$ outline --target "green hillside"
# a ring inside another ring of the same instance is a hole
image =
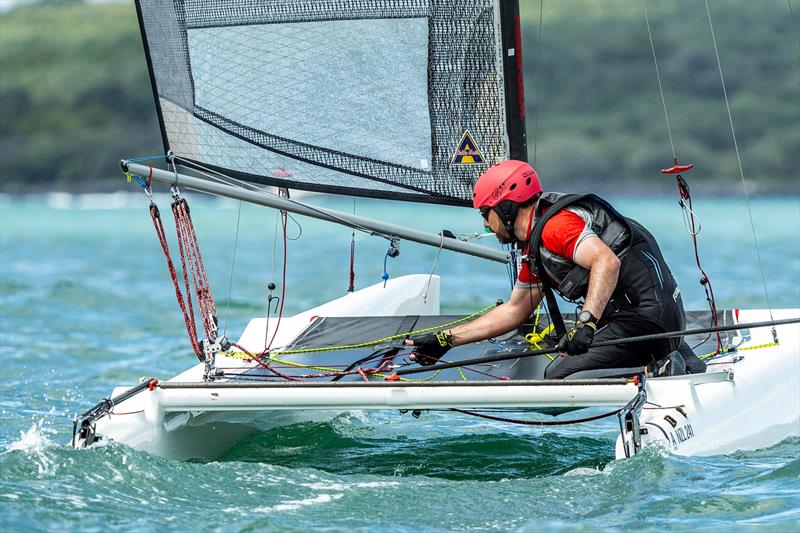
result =
[[[133,4],[88,5],[71,1],[59,4],[33,5],[17,8],[0,17],[0,108],[2,122],[0,133],[0,176],[6,191],[54,188],[72,190],[98,190],[121,186],[118,159],[134,154],[163,152],[153,101],[152,93]]]
[[[522,2],[528,120],[530,156],[536,151],[537,167],[552,181],[587,180],[642,181],[648,185],[661,178],[657,170],[670,165],[672,153],[641,1],[564,0],[543,3],[541,45],[539,39],[539,1]],[[757,191],[800,186],[800,36],[795,18],[800,14],[798,2],[775,1],[709,0],[709,5],[745,175]],[[676,153],[681,160],[694,162],[698,167],[690,174],[693,181],[716,181],[718,189],[737,182],[739,172],[705,3],[701,1],[647,1],[647,7]],[[535,134],[538,109],[538,141]],[[540,63],[541,78],[535,77]]]
[[[78,190],[106,190],[123,186],[116,162],[122,157],[163,152],[134,8],[132,4],[87,4],[71,1],[21,6],[0,15],[0,176],[3,192],[55,189]],[[521,1],[530,157],[549,185],[608,186],[628,182],[656,188],[665,183],[657,170],[670,164],[672,155],[641,3],[637,0],[565,0],[544,2],[539,35],[539,1]],[[800,13],[797,0],[709,1],[746,177],[761,190],[798,190],[800,158],[800,38],[797,17]],[[704,1],[648,1],[648,10],[678,158],[698,164],[690,178],[726,189],[738,183],[738,170]]]

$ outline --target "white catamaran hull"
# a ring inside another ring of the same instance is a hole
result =
[[[630,407],[640,400],[638,416],[621,417],[621,434],[616,446],[616,457],[624,458],[643,446],[660,446],[674,453],[689,455],[715,454],[772,445],[787,437],[800,434],[800,324],[778,326],[779,345],[775,346],[769,328],[754,329],[736,353],[715,360],[704,374],[648,379],[642,388],[631,380],[420,382],[297,382],[265,383],[223,381],[204,382],[204,364],[198,364],[170,380],[147,388],[118,404],[96,420],[92,437],[120,442],[165,457],[182,460],[191,458],[216,459],[249,434],[304,421],[323,421],[347,410],[482,408],[542,408]],[[287,344],[305,329],[313,316],[436,315],[440,309],[438,277],[406,276],[356,292],[282,321],[275,345]],[[275,326],[257,318],[249,324],[238,343],[256,351]],[[770,319],[767,311],[740,311],[738,319],[740,323]],[[217,366],[242,366],[242,360],[218,357]],[[775,319],[799,316],[799,310],[772,311]],[[73,444],[82,448],[86,434],[79,434]],[[117,388],[111,397],[117,397],[129,389]]]

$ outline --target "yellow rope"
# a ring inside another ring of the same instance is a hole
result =
[[[273,352],[276,354],[282,355],[321,352],[369,347],[396,339],[428,332],[434,330],[441,329],[469,320],[486,312],[495,306],[495,303],[472,314],[450,322],[443,324],[406,333],[398,334],[371,341],[355,344],[315,348],[291,350]],[[224,356],[233,358],[246,359],[253,357],[245,352],[228,352]]]
[[[447,323],[406,333],[398,334],[369,342],[338,346],[307,349],[280,351],[269,354],[269,359],[277,363],[299,368],[329,372],[341,372],[341,369],[306,364],[284,360],[274,356],[276,355],[310,353],[359,348],[372,346],[396,339],[444,328],[469,320],[486,312],[497,305],[493,304],[472,314]],[[254,355],[239,351],[241,352],[226,352],[223,356],[238,359],[252,359]],[[428,381],[433,379],[442,371],[438,370],[428,377],[416,379],[399,377],[400,381],[419,382]],[[469,381],[460,366],[458,370],[463,381]],[[386,374],[376,373],[370,375],[386,378]]]
[[[325,372],[338,373],[343,371],[340,369],[309,365],[283,360],[272,356],[268,357],[273,362],[299,368],[324,371]],[[430,377],[415,379],[398,377],[400,381],[417,382],[422,382],[434,379],[442,370],[437,370]],[[383,373],[373,373],[369,376],[374,376],[384,378],[388,377],[388,375]],[[462,377],[466,380],[466,378],[462,373]],[[460,367],[459,370],[461,372]]]
[[[760,344],[758,345],[739,348],[727,349],[718,352],[716,351],[705,354],[698,356],[698,358],[703,359],[709,358],[713,356],[742,351],[761,349],[771,347],[777,346],[780,344],[775,342]]]
[[[533,326],[533,332],[524,336],[530,345],[537,349],[541,349],[542,348],[540,344],[544,339],[548,335],[553,331],[554,327],[552,323],[546,328],[540,332],[536,332],[536,330],[539,320],[542,307],[541,304],[536,309],[534,325]],[[552,361],[555,359],[550,353],[545,355]]]

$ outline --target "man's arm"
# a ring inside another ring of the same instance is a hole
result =
[[[514,288],[509,301],[496,307],[484,315],[468,323],[450,329],[453,345],[457,346],[491,338],[507,332],[521,325],[531,314],[542,298],[542,294],[538,285],[530,288]]]
[[[620,268],[620,261],[613,251],[598,238],[591,237],[584,240],[575,248],[573,258],[574,262],[590,271],[588,290],[582,310],[590,311],[595,318],[600,318],[610,298],[616,287]]]

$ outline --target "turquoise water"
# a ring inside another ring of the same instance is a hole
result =
[[[72,416],[107,396],[115,385],[135,383],[140,375],[170,376],[194,363],[161,252],[142,196],[52,197],[0,199],[0,352],[2,367],[0,450],[0,526],[8,531],[39,531],[73,528],[89,531],[168,530],[250,531],[273,530],[547,530],[574,531],[643,529],[798,531],[800,514],[800,438],[791,438],[771,448],[720,456],[689,458],[647,452],[622,463],[613,460],[614,421],[605,421],[559,430],[522,428],[445,413],[424,413],[419,420],[396,412],[343,414],[329,423],[301,424],[255,435],[215,462],[172,462],[116,444],[81,452],[68,448]],[[234,339],[252,316],[264,314],[267,282],[280,283],[280,256],[273,266],[274,211],[242,205],[236,257],[231,276],[239,203],[189,197],[223,326]],[[721,307],[766,307],[766,301],[745,203],[735,199],[695,200],[701,222],[700,253]],[[288,243],[287,315],[342,295],[347,287],[350,231],[303,218],[301,237]],[[772,307],[800,307],[800,203],[797,198],[760,198],[751,204]],[[623,212],[640,220],[656,234],[681,286],[688,309],[705,307],[691,248],[674,198],[611,198]],[[443,251],[436,270],[442,277],[442,312],[471,312],[509,294],[509,281],[503,266]],[[356,212],[429,230],[480,231],[480,218],[471,210],[359,200]],[[357,236],[356,286],[379,283],[387,244],[383,238]],[[390,276],[430,271],[437,250],[403,242],[400,257],[388,261]],[[353,210],[352,199],[318,197],[309,200],[341,210]],[[297,237],[301,228],[290,223],[290,237]]]

